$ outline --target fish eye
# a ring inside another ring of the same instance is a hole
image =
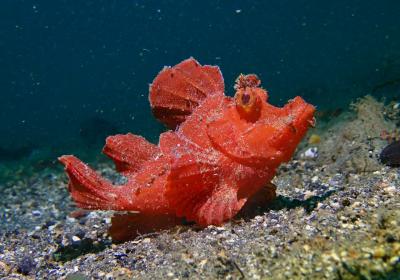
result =
[[[236,108],[240,116],[250,122],[256,122],[259,118],[261,113],[262,101],[255,88],[244,88],[238,89],[235,95],[235,100]]]
[[[250,94],[244,93],[243,92],[241,99],[242,104],[243,104],[245,105],[249,103],[251,98]]]

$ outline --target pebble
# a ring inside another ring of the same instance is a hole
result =
[[[400,263],[400,256],[394,256],[389,259],[389,263],[392,265],[396,265],[396,264]]]
[[[386,254],[386,252],[384,248],[380,246],[381,247],[376,248],[373,253],[374,258],[383,258]]]
[[[239,277],[239,268],[248,279],[277,279],[286,273],[293,279],[299,279],[301,271],[312,279],[333,279],[341,273],[348,278],[349,273],[341,269],[344,262],[354,266],[354,262],[359,263],[367,271],[373,269],[375,262],[383,274],[400,263],[397,249],[399,224],[395,218],[397,212],[399,180],[398,171],[386,168],[376,174],[329,173],[328,168],[318,164],[318,160],[300,160],[290,162],[274,180],[277,186],[277,203],[254,218],[234,220],[221,227],[211,227],[204,229],[185,225],[153,236],[121,244],[111,243],[107,231],[110,215],[102,212],[88,212],[82,218],[68,219],[64,218],[75,209],[65,189],[65,174],[55,185],[64,197],[55,197],[51,194],[53,202],[49,203],[45,194],[36,208],[22,202],[29,196],[22,196],[17,191],[14,196],[19,202],[15,208],[0,205],[5,217],[14,218],[24,216],[30,221],[29,230],[22,229],[0,231],[0,243],[7,245],[0,247],[0,278],[4,277],[2,270],[10,269],[10,264],[17,263],[15,270],[25,271],[30,278],[43,279],[48,275],[55,279],[89,279],[85,274],[100,278],[121,279],[117,275],[129,273],[131,279],[151,278],[160,279],[170,273],[168,279],[178,278],[235,279]],[[104,250],[82,253],[63,263],[54,261],[48,257],[60,248],[63,240],[67,240],[66,249],[77,249],[70,243],[86,239],[97,240],[96,246],[108,242]],[[377,234],[377,218],[372,218],[379,208],[391,214]],[[22,261],[18,262],[21,255],[31,256],[25,269]],[[220,249],[226,252],[223,264],[217,256]],[[33,228],[38,238],[26,238]],[[317,208],[307,209],[310,197]],[[83,278],[70,278],[72,272]],[[157,245],[161,240],[164,245],[162,250]],[[128,266],[132,271],[122,269],[122,265]],[[323,196],[328,190],[334,190],[327,196]],[[319,146],[321,152],[324,143]],[[42,189],[46,184],[39,184]],[[364,252],[361,248],[369,248]]]
[[[316,195],[317,194],[313,191],[306,191],[304,194],[304,199],[306,200]]]
[[[384,188],[384,191],[389,194],[393,194],[396,193],[396,188],[394,186],[391,186]]]
[[[312,148],[308,148],[302,155],[303,158],[306,158],[313,159],[318,157],[318,148],[316,147],[310,147]]]
[[[0,262],[0,271],[5,271],[7,274],[9,270],[9,266],[5,263],[1,261]]]
[[[74,235],[73,237],[72,235],[72,240],[73,242],[77,242],[81,241],[81,237],[80,239],[79,237]]]
[[[33,216],[37,216],[37,217],[42,215],[41,211],[37,210],[33,210],[32,213]]]

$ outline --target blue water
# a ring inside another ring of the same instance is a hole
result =
[[[400,1],[348,1],[287,0],[267,1],[164,1],[103,0],[87,1],[47,0],[2,0],[0,11],[0,161],[19,160],[41,154],[50,158],[65,153],[81,153],[86,150],[93,150],[96,154],[106,135],[118,132],[131,132],[142,135],[154,142],[164,128],[152,117],[147,97],[149,84],[164,65],[173,65],[192,55],[203,64],[219,65],[224,75],[227,93],[233,94],[233,82],[239,73],[257,73],[270,93],[271,102],[280,105],[296,95],[302,95],[321,110],[345,108],[354,98],[370,93],[390,99],[400,96],[399,86],[395,81],[400,79]]]

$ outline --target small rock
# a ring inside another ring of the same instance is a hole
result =
[[[18,264],[17,271],[22,274],[24,275],[28,275],[36,266],[36,264],[31,256],[24,256]]]
[[[390,233],[387,233],[385,236],[386,242],[391,243],[395,242],[396,240],[395,236]]]
[[[350,201],[346,198],[342,200],[342,205],[345,206],[345,207],[350,205]]]
[[[81,237],[80,239],[79,237],[74,235],[73,237],[72,235],[72,240],[73,242],[77,242],[81,241]]]
[[[394,186],[391,186],[384,188],[384,191],[388,194],[392,194],[396,193],[396,188]]]
[[[314,191],[306,191],[304,194],[304,199],[306,200],[316,195]]]
[[[301,157],[306,158],[313,159],[318,157],[318,148],[316,147],[312,147],[308,149],[301,155]]]
[[[77,237],[79,237],[81,239],[85,237],[85,231],[81,229],[77,229],[79,230],[76,230],[74,235]]]
[[[400,257],[398,256],[394,256],[389,259],[389,263],[392,265],[395,265],[399,263],[400,261]]]
[[[6,273],[10,272],[9,271],[9,266],[5,263],[1,261],[0,262],[0,271],[2,271]]]
[[[383,258],[386,254],[386,252],[384,248],[383,247],[379,247],[375,249],[373,254],[374,258]]]
[[[41,211],[37,210],[33,210],[32,213],[32,215],[38,217],[42,215]]]

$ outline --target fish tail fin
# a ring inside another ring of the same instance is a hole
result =
[[[65,155],[59,158],[59,161],[65,165],[65,170],[68,174],[69,180],[68,188],[73,199],[79,208],[97,210],[134,210],[130,201],[129,189],[124,186],[115,186],[110,182],[99,175],[87,165],[73,155]]]
[[[217,66],[201,65],[193,58],[189,58],[172,67],[165,67],[157,76],[150,87],[150,92],[149,99],[154,116],[169,128],[174,129],[185,120],[200,103],[208,96],[212,94],[224,95],[224,82],[221,72]]]

